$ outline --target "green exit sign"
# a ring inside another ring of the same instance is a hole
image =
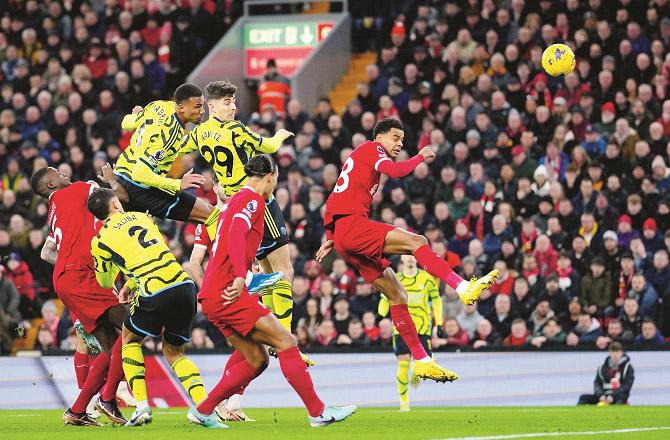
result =
[[[244,30],[244,34],[245,48],[250,49],[280,47],[296,47],[315,46],[324,39],[328,31],[332,28],[332,24],[328,23],[326,27],[323,23],[312,22],[299,22],[287,24],[279,23],[250,23],[245,25]]]

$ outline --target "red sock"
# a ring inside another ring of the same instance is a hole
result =
[[[75,413],[81,413],[85,412],[88,404],[101,387],[105,381],[109,365],[109,357],[104,351],[98,355],[92,364],[85,383],[71,409]]]
[[[89,355],[75,351],[74,358],[74,365],[78,388],[81,390],[83,387],[89,372],[90,366],[90,359]]]
[[[455,290],[458,285],[464,280],[457,274],[453,270],[445,260],[443,259],[428,246],[430,245],[424,245],[417,249],[414,254],[415,257],[422,268],[432,275],[437,277],[447,284],[450,287]]]
[[[231,355],[223,371],[227,370],[238,363],[246,360],[243,355],[239,350],[235,350]],[[240,395],[244,394],[244,389],[245,391],[246,386],[241,386],[239,391],[233,394],[240,394]]]
[[[122,365],[122,357],[121,353],[122,343],[122,338],[119,336],[112,348],[111,355],[105,388],[101,394],[102,399],[106,401],[110,401],[116,398],[116,394],[119,384],[125,377]]]
[[[208,415],[212,413],[217,405],[221,402],[239,391],[241,387],[245,387],[261,372],[250,364],[242,356],[243,360],[234,364],[230,368],[226,367],[223,376],[217,385],[211,390],[206,399],[201,402],[196,408],[201,414]]]
[[[288,349],[278,352],[278,356],[282,372],[289,383],[300,397],[312,417],[316,417],[322,414],[325,407],[324,403],[320,400],[315,391],[313,383],[298,350],[297,345]]]
[[[415,325],[409,313],[407,304],[390,305],[390,312],[393,324],[408,347],[414,360],[419,360],[428,356],[419,339]]]

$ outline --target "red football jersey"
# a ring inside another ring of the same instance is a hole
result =
[[[221,293],[226,287],[230,286],[235,278],[235,271],[227,248],[231,231],[231,225],[234,218],[243,218],[249,226],[249,231],[244,235],[245,249],[238,250],[244,253],[244,261],[247,271],[251,269],[264,234],[264,223],[265,201],[263,197],[250,188],[245,186],[227,201],[226,208],[219,216],[216,236],[211,250],[209,262],[205,273],[201,290],[198,296],[199,299],[220,297]]]
[[[378,170],[379,164],[385,161],[391,161],[380,143],[368,141],[355,149],[345,161],[338,179],[337,183],[327,201],[324,222],[327,228],[332,222],[335,215],[363,214],[368,215],[371,207],[373,195],[377,189],[381,173]]]
[[[90,212],[87,207],[88,196],[95,186],[86,182],[76,182],[67,187],[52,193],[49,199],[49,207],[48,222],[51,232],[48,239],[54,241],[58,250],[58,256],[54,271],[54,278],[66,270],[94,270],[94,264],[90,249],[92,238],[96,235],[102,224]]]
[[[195,238],[194,247],[198,247],[205,248],[208,255],[211,255],[211,251],[212,243],[210,239],[206,228],[202,224],[198,224],[195,229]]]

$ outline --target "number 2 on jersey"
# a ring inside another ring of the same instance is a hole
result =
[[[158,243],[158,239],[151,239],[147,241],[146,238],[148,231],[146,228],[139,226],[134,226],[129,228],[128,232],[129,236],[133,237],[138,234],[138,242],[143,248],[147,248]]]
[[[335,193],[339,193],[343,192],[347,189],[349,185],[350,179],[349,173],[353,170],[354,164],[354,160],[350,157],[348,157],[344,164],[336,185],[333,190]]]

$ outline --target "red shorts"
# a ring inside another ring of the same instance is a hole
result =
[[[396,228],[392,225],[380,222],[370,221],[365,215],[350,215],[336,220],[334,235],[335,249],[342,258],[356,269],[366,282],[371,283],[380,277],[383,271],[391,265],[390,261],[384,258],[383,251],[385,238],[388,233]]]
[[[219,329],[224,336],[228,337],[236,333],[245,336],[252,330],[259,319],[271,313],[270,309],[259,303],[259,297],[255,295],[250,295],[245,289],[237,300],[233,304],[224,305],[224,300],[219,297],[205,297],[200,300],[203,313],[210,322]]]
[[[87,332],[91,333],[99,324],[98,320],[103,313],[108,309],[119,304],[118,299],[111,289],[102,288],[98,283],[94,272],[90,270],[83,270],[79,271],[71,270],[67,270],[54,277],[54,288],[58,296],[64,304],[80,321]]]

